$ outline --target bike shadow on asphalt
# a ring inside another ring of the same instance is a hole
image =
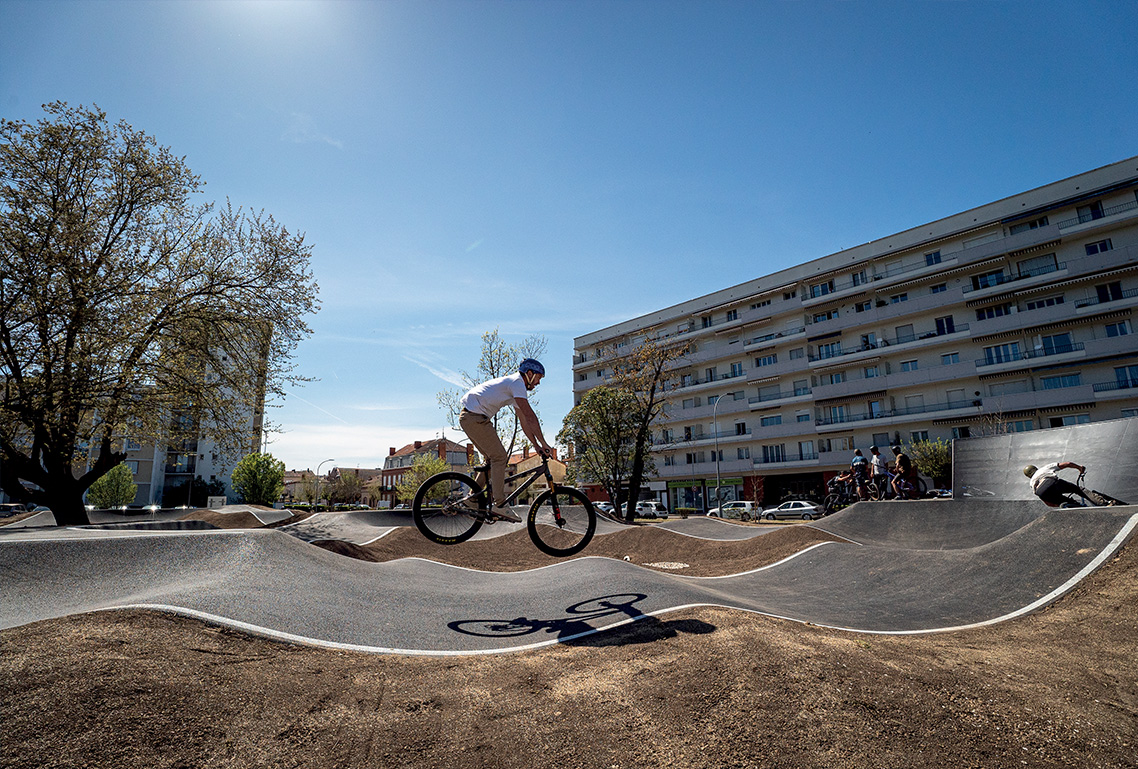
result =
[[[635,606],[648,597],[642,594],[616,594],[584,600],[566,608],[564,617],[550,619],[529,618],[524,616],[511,619],[479,619],[457,620],[447,624],[453,632],[482,637],[504,639],[539,634],[546,639],[550,636],[567,645],[590,647],[598,647],[650,643],[684,634],[709,634],[718,628],[714,625],[694,619],[662,620],[654,616],[647,616]],[[613,618],[598,625],[594,623],[599,619]]]

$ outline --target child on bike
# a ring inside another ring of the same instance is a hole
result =
[[[914,467],[910,459],[902,450],[900,446],[892,446],[891,450],[895,457],[895,473],[892,483],[893,490],[899,499],[912,499],[916,497],[916,485],[913,476]]]
[[[543,436],[539,420],[528,401],[528,391],[533,390],[545,375],[544,367],[536,359],[528,358],[519,363],[518,372],[479,384],[463,396],[459,425],[489,464],[490,484],[494,502],[490,514],[503,520],[520,523],[522,519],[503,503],[506,498],[505,484],[508,456],[495,427],[493,418],[503,406],[512,405],[524,433],[541,456],[548,457],[553,454],[553,450]]]

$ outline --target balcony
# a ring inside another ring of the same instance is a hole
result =
[[[1054,265],[1048,265],[1024,272],[1005,276],[1002,272],[996,276],[988,276],[976,286],[966,285],[961,292],[966,295],[980,291],[1007,286],[1014,283],[1018,284],[1022,281],[1028,280],[1055,273],[1067,274],[1067,262],[1060,262]],[[1012,288],[1018,288],[1018,285]]]
[[[758,336],[749,340],[744,343],[744,351],[749,352],[753,350],[774,346],[785,341],[790,341],[804,335],[806,331],[806,326],[803,326],[790,328],[774,333]]]
[[[777,393],[762,395],[750,398],[748,401],[752,409],[761,404],[771,404],[784,405],[779,401],[790,401],[791,399],[810,400],[812,395],[812,391],[809,387],[791,391],[780,391]]]
[[[982,406],[982,402],[965,400],[943,403],[926,405],[915,407],[884,409],[877,412],[867,412],[856,414],[845,414],[819,419],[816,423],[819,428],[848,425],[869,421],[891,420],[925,414],[962,410],[974,411]]]
[[[1012,362],[1029,361],[1076,353],[1082,353],[1085,349],[1085,344],[1080,342],[1061,345],[1057,345],[1051,348],[1044,348],[1023,352],[1016,351],[989,357],[975,361],[977,368],[987,367]]]
[[[758,456],[753,459],[753,466],[758,467],[769,467],[773,466],[780,467],[810,465],[818,465],[820,460],[820,454],[816,451],[811,452],[800,452],[779,453],[775,455]]]
[[[1138,297],[1138,288],[1124,290],[1105,297],[1096,297],[1078,301],[1075,302],[1075,308],[1080,309],[1093,306],[1101,305],[1133,298]]]
[[[1058,228],[1060,232],[1071,229],[1080,225],[1112,218],[1129,212],[1138,210],[1138,200],[1133,200],[1117,205],[1102,209],[1101,214],[1097,214],[1090,213],[1081,215],[1075,218],[1065,220],[1058,222]]]

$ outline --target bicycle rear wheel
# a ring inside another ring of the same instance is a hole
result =
[[[461,543],[471,538],[482,527],[482,522],[478,517],[478,512],[486,507],[485,496],[480,486],[470,476],[457,472],[444,472],[431,477],[422,484],[416,493],[413,503],[413,518],[416,526],[424,536],[435,543],[449,545]]]
[[[830,493],[825,499],[822,506],[822,515],[830,515],[842,506],[843,497],[841,495],[834,493]]]
[[[596,527],[596,516],[591,503],[582,491],[572,488],[558,487],[551,491],[546,491],[539,496],[531,507],[527,521],[527,527],[532,541],[543,553],[558,557],[564,557],[576,554],[585,548],[593,537]],[[555,513],[560,515],[559,522]]]

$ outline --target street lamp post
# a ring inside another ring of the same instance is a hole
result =
[[[718,438],[718,430],[716,414],[718,406],[722,396],[718,396],[713,407],[713,425],[715,444],[716,478],[716,497],[715,499],[716,505],[720,510],[720,517],[722,517],[722,510],[720,486],[721,485],[720,468],[720,458]]]
[[[318,466],[316,477],[316,500],[317,508],[319,511],[320,505],[320,468],[326,463],[336,461],[333,459],[328,459],[321,462]]]

